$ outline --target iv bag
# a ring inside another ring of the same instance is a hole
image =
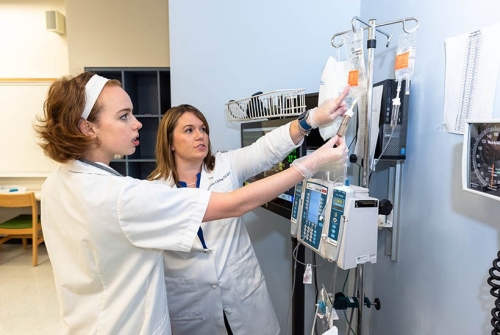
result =
[[[330,56],[328,59],[326,64],[322,73],[319,89],[318,102],[318,106],[322,104],[325,100],[337,97],[339,90],[341,93],[346,84],[346,79],[348,75],[348,61],[337,61],[334,57]],[[342,121],[342,117],[335,120],[327,124],[319,126],[319,130],[320,134],[325,141],[335,135]]]
[[[356,33],[351,31],[345,35],[345,48],[347,57],[347,61],[339,62],[332,57],[330,57],[323,72],[318,105],[325,100],[340,95],[347,85],[351,86],[350,90],[345,100],[348,107],[352,109],[356,103],[366,92],[367,87],[366,80],[366,74],[363,50],[363,29],[359,29]],[[341,117],[331,123],[319,127],[320,134],[325,141],[334,136],[337,132],[342,121]],[[321,91],[327,92],[323,95],[327,98],[322,101]]]
[[[415,61],[416,39],[416,30],[410,33],[406,33],[399,36],[395,62],[395,78],[398,83],[399,88],[402,80],[406,80],[406,94],[409,94],[409,83],[414,71]]]
[[[359,29],[355,32],[350,32],[345,36],[346,44],[346,50],[349,67],[349,71],[347,81],[350,87],[349,93],[345,99],[347,106],[352,109],[356,103],[367,91],[367,85],[365,65],[363,49],[363,29]]]

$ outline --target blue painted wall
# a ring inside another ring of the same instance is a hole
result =
[[[444,132],[441,125],[443,120],[445,73],[445,39],[474,31],[498,22],[499,1],[428,1],[374,1],[361,0],[361,17],[374,18],[380,23],[411,16],[418,18],[420,22],[417,39],[416,68],[413,81],[408,141],[408,158],[404,165],[403,174],[399,262],[393,264],[385,257],[379,257],[379,263],[373,267],[374,276],[373,289],[383,302],[384,308],[371,316],[371,334],[489,334],[492,329],[489,322],[494,300],[489,294],[489,287],[486,282],[489,268],[499,249],[500,202],[461,191],[461,153],[463,136]],[[390,76],[393,70],[393,58],[384,57],[385,49],[380,46],[374,75],[380,79]],[[497,103],[493,115],[500,117]],[[381,246],[379,255],[384,251]]]

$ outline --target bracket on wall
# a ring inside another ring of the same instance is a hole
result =
[[[392,223],[390,228],[385,229],[386,238],[385,249],[385,254],[390,257],[391,261],[398,262],[398,251],[400,211],[401,184],[402,174],[402,161],[398,160],[393,163],[389,166],[388,197],[393,205],[393,211],[389,214],[387,219]]]

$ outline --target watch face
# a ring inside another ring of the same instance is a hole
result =
[[[473,190],[500,197],[500,123],[475,123],[469,125],[470,129],[469,134],[469,156],[470,160],[469,169],[469,183],[468,187]]]

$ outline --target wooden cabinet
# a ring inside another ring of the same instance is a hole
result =
[[[136,148],[136,152],[130,156],[126,156],[120,159],[115,159],[109,164],[113,168],[124,175],[141,179],[145,179],[155,168],[155,159],[154,155],[157,132],[160,120],[162,116],[171,106],[170,90],[170,72],[169,68],[119,68],[87,67],[84,69],[110,79],[116,79],[121,82],[124,89],[129,95],[132,101],[134,108],[134,116],[141,122],[143,126],[139,132],[140,145]]]

